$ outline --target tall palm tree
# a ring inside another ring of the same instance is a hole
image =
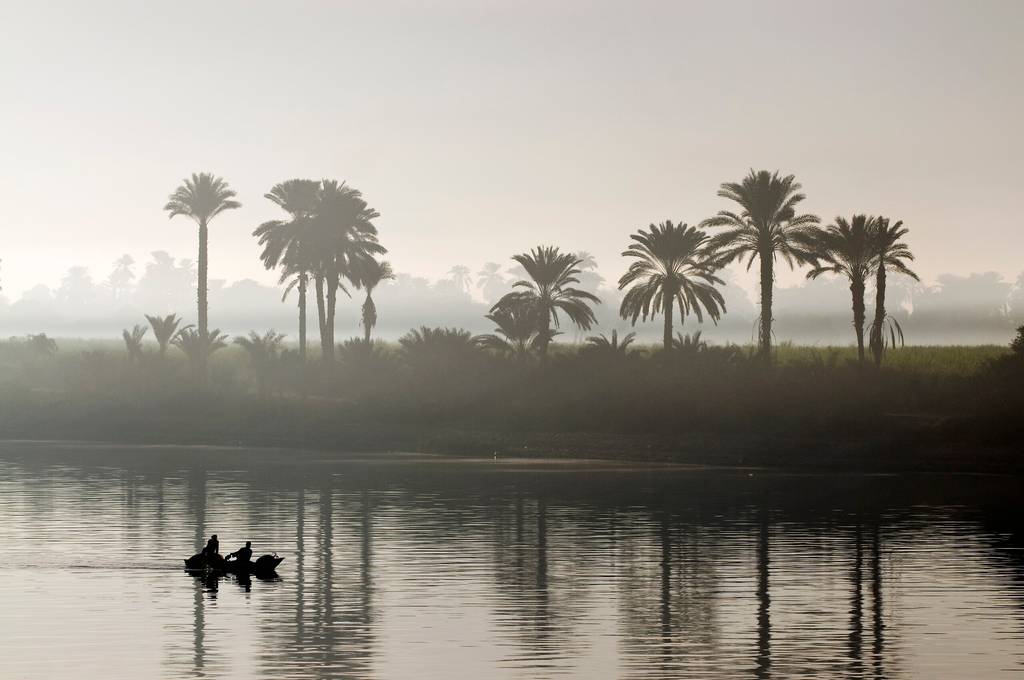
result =
[[[646,320],[660,313],[664,316],[663,343],[665,351],[672,350],[674,309],[677,305],[682,319],[693,312],[699,321],[703,321],[703,309],[715,323],[725,310],[724,297],[715,287],[725,283],[714,274],[716,263],[708,248],[709,239],[705,232],[682,223],[677,225],[667,221],[659,225],[651,224],[648,232],[642,229],[630,237],[634,242],[621,255],[635,259],[617,284],[620,290],[631,286],[622,300],[620,315],[635,325],[638,319]]]
[[[164,208],[169,214],[170,219],[181,214],[196,222],[199,228],[198,281],[198,334],[204,338],[208,336],[208,303],[207,299],[208,287],[208,225],[211,220],[224,211],[238,208],[242,205],[234,199],[236,193],[228,187],[227,181],[208,173],[192,174],[191,178],[184,178],[183,183],[170,196]],[[205,371],[205,354],[200,359],[200,370]]]
[[[800,245],[808,230],[820,221],[816,215],[797,213],[797,206],[806,198],[793,175],[782,177],[778,172],[752,171],[739,183],[723,183],[717,195],[739,204],[739,212],[721,211],[716,215],[701,222],[700,227],[723,227],[727,229],[711,238],[710,248],[718,252],[718,262],[722,265],[749,255],[747,269],[757,258],[760,268],[760,291],[759,350],[763,360],[770,361],[772,338],[772,303],[775,259],[781,256],[791,268],[808,260]]]
[[[807,275],[807,279],[814,279],[826,273],[837,274],[848,278],[852,299],[853,322],[858,350],[858,362],[862,366],[864,362],[865,285],[868,277],[873,273],[876,261],[876,218],[858,213],[848,220],[838,216],[833,223],[824,228],[815,228],[806,235],[806,245],[813,258],[813,266]]]
[[[307,179],[291,179],[275,185],[265,196],[288,214],[289,220],[273,220],[263,223],[253,232],[263,249],[260,257],[267,269],[272,269],[284,264],[281,282],[290,281],[282,297],[283,301],[293,287],[297,289],[299,318],[299,359],[305,361],[307,352],[306,329],[307,307],[307,290],[310,262],[308,231],[310,227],[310,220],[316,209],[319,182]]]
[[[324,179],[319,189],[316,211],[312,218],[310,247],[321,332],[321,346],[324,359],[330,362],[334,360],[334,332],[337,292],[340,288],[348,296],[348,290],[342,282],[356,283],[360,264],[370,257],[386,254],[387,250],[379,244],[373,220],[380,216],[377,211],[369,207],[359,191],[342,183]]]
[[[373,291],[381,282],[395,278],[391,265],[387,262],[370,257],[364,259],[358,267],[358,285],[365,289],[366,297],[362,307],[362,317],[361,322],[364,328],[364,342],[369,344],[371,337],[371,332],[377,322],[377,315],[376,306],[372,298]]]
[[[886,277],[888,268],[919,281],[919,276],[907,266],[906,262],[914,260],[914,256],[907,245],[900,240],[910,231],[899,220],[891,225],[888,218],[880,217],[876,219],[877,233],[875,242],[876,272],[875,290],[876,295],[874,320],[869,331],[869,342],[876,368],[881,366],[885,343],[885,325],[887,320],[891,322],[890,335],[894,345],[898,336],[902,342],[903,335],[902,329],[896,320],[888,316],[885,305],[886,291]]]
[[[156,315],[144,315],[153,330],[154,336],[158,343],[160,357],[164,357],[168,346],[177,336],[181,332],[192,328],[192,324],[179,329],[179,325],[182,320],[175,314],[170,314],[164,317]]]
[[[525,271],[529,279],[519,280],[513,284],[514,290],[504,296],[491,308],[491,312],[508,309],[515,306],[525,304],[537,315],[537,327],[541,336],[539,351],[542,357],[546,356],[552,335],[552,326],[556,329],[560,327],[559,311],[563,313],[580,329],[588,331],[597,320],[589,304],[600,304],[600,300],[593,294],[573,287],[578,281],[580,260],[573,253],[561,253],[557,247],[539,246],[528,253],[516,254],[513,258]]]

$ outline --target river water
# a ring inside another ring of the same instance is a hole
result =
[[[546,461],[472,460],[397,454],[344,457],[289,451],[0,442],[0,678],[708,678],[828,677],[915,678],[1017,677],[1024,673],[1024,528],[1014,514],[1022,500],[1020,480],[999,477],[825,476]],[[275,552],[286,557],[275,580],[203,579],[184,573],[181,559],[197,551],[210,533],[218,533],[224,553],[251,539],[256,553]]]

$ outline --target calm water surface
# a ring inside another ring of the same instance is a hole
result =
[[[331,459],[322,454],[189,448],[0,443],[0,678],[214,677],[219,678],[782,678],[795,677],[947,678],[1020,676],[1024,671],[1024,561],[1019,480],[993,477],[814,476],[628,467],[604,464],[450,460],[406,454]],[[251,539],[257,554],[275,551],[287,557],[274,581],[203,580],[183,573],[180,562],[215,532],[228,552]]]

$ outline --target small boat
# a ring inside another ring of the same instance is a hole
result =
[[[285,558],[274,554],[265,554],[255,560],[246,562],[225,559],[219,555],[209,558],[201,552],[184,560],[186,570],[192,572],[205,571],[253,575],[273,575],[277,567]]]

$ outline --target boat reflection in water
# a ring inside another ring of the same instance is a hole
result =
[[[109,677],[110,640],[133,640],[117,653],[119,672],[161,677],[374,678],[607,678],[934,677],[996,677],[1024,672],[1024,550],[1014,509],[1019,485],[998,477],[798,476],[584,464],[448,461],[410,455],[329,461],[323,455],[178,449],[102,449],[4,445],[0,450],[0,538],[14,556],[0,588],[7,612],[36,612],[5,633],[10,650],[0,661],[0,677],[48,677],[73,663],[77,677]],[[273,580],[206,574],[172,579],[182,563],[128,569],[113,558],[129,541],[155,536],[162,549],[197,552],[213,531],[226,543],[248,540],[288,557]],[[116,569],[119,587],[112,591],[85,575],[91,567]],[[40,542],[56,549],[39,557]]]

